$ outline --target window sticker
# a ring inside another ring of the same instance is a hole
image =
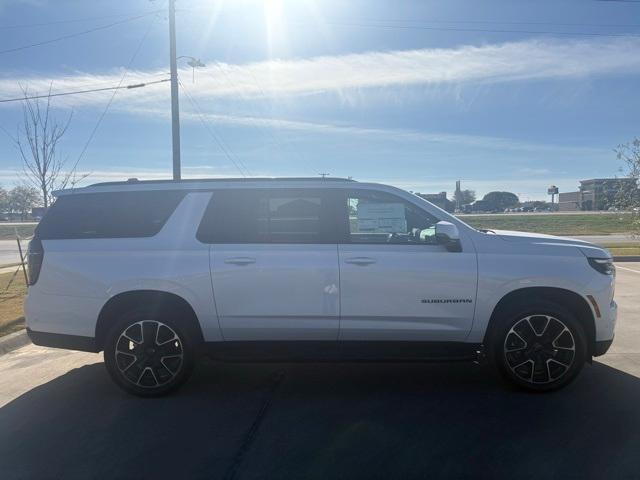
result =
[[[361,233],[407,233],[407,223],[405,215],[405,206],[401,203],[359,203],[357,209],[357,217],[358,231]]]

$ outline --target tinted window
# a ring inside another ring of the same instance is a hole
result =
[[[157,234],[171,215],[186,192],[166,191],[138,191],[132,192],[82,194],[65,195],[60,197],[49,210],[37,228],[38,235],[43,239],[117,238],[130,237],[147,237]]]
[[[347,197],[348,227],[348,242],[353,243],[380,243],[403,244],[436,244],[435,235],[435,225],[438,220],[427,212],[412,204],[392,195],[383,192],[367,191],[352,192]]]
[[[197,238],[206,243],[325,243],[331,241],[332,234],[331,221],[328,214],[327,202],[321,190],[302,191],[274,189],[272,190],[221,190],[214,193],[198,230]]]

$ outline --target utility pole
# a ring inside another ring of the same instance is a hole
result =
[[[169,12],[170,46],[170,69],[171,91],[172,134],[173,171],[173,180],[181,180],[180,135],[179,110],[177,66],[176,47],[175,16],[175,0],[168,0]]]

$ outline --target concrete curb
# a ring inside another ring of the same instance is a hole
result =
[[[26,329],[21,330],[2,337],[0,337],[0,356],[27,345],[31,342],[27,334]]]
[[[616,262],[640,262],[640,256],[613,256],[613,261]]]

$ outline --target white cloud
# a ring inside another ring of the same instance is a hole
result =
[[[100,169],[92,170],[82,170],[78,171],[78,179],[86,175],[88,176],[79,182],[77,186],[84,186],[95,183],[110,181],[122,181],[133,177],[148,180],[153,180],[172,179],[170,164],[165,169],[141,168],[135,167],[130,170],[117,169],[111,170],[104,170]],[[202,165],[200,166],[184,166],[182,171],[185,178],[225,178],[238,176],[237,171],[224,167],[217,167]],[[0,169],[0,185],[10,188],[26,181],[20,169]],[[63,175],[68,172],[62,172]]]
[[[504,176],[499,178],[485,179],[463,179],[463,188],[474,189],[480,198],[489,191],[500,190],[507,190],[518,194],[522,200],[539,199],[547,199],[545,192],[551,181],[549,178],[527,179],[510,176]],[[134,168],[130,170],[91,170],[78,172],[80,176],[87,174],[91,174],[77,185],[84,186],[98,182],[115,181],[122,181],[132,177],[148,180],[171,179],[170,165],[166,168]],[[458,178],[425,179],[405,177],[389,177],[363,176],[355,179],[359,181],[390,184],[406,190],[418,192],[431,192],[447,191],[450,195]],[[183,177],[188,178],[226,178],[238,176],[238,172],[229,167],[216,167],[208,165],[183,166]],[[18,170],[0,169],[0,185],[10,188],[20,183],[20,174]],[[579,182],[578,178],[568,177],[554,178],[554,183],[558,185],[562,191],[575,191]],[[253,176],[272,176],[266,173],[253,171]]]
[[[285,120],[284,119],[218,114],[198,113],[183,109],[180,116],[183,121],[199,121],[199,116],[211,123],[253,127],[263,127],[305,133],[332,135],[353,135],[392,141],[446,144],[513,151],[546,152],[557,154],[581,155],[586,154],[607,154],[610,150],[585,147],[569,146],[539,143],[532,143],[499,137],[418,131],[414,130],[386,128],[369,128],[340,124]],[[169,118],[171,113],[167,110],[137,108],[134,113],[160,118]],[[551,173],[548,169],[540,168],[522,168],[516,173],[524,175],[543,175]]]
[[[43,6],[48,0],[0,0],[0,11],[5,8],[13,4],[25,4],[38,7]]]
[[[236,65],[208,62],[208,66],[198,70],[196,84],[187,86],[195,98],[202,99],[226,97],[232,99],[302,95],[330,92],[341,94],[358,89],[426,85],[510,82],[527,80],[572,78],[599,75],[640,72],[640,36],[575,40],[539,39],[479,46],[365,53],[286,60],[275,60]],[[45,92],[52,81],[55,92],[118,84],[122,72],[103,74],[79,73],[54,77],[12,78],[6,75],[0,81],[0,89],[4,97],[21,96],[19,84],[26,85],[34,92]],[[160,84],[140,89],[119,92],[118,99],[125,100],[130,109],[167,100],[168,84]],[[111,92],[100,94],[89,94],[58,98],[57,103],[71,106],[102,104],[110,97]],[[124,84],[138,83],[152,78],[156,79],[166,75],[164,70],[150,71],[135,71],[128,74]],[[181,70],[182,78],[191,77],[191,69]]]

